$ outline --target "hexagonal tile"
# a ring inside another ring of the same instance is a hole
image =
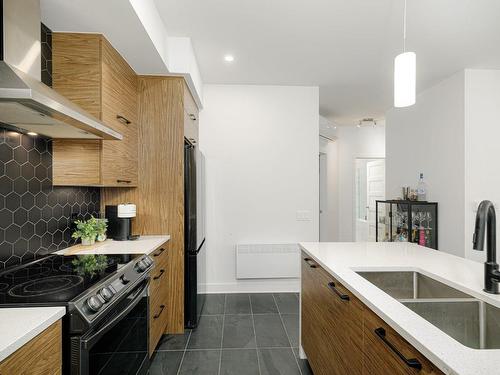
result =
[[[61,243],[63,238],[63,234],[61,230],[57,230],[53,235],[53,242],[55,245],[59,245]]]
[[[0,209],[6,208],[5,207],[5,199],[1,194],[0,196]]]
[[[41,181],[47,178],[47,168],[42,165],[39,165],[35,167],[35,176],[37,179]]]
[[[42,211],[40,208],[36,207],[32,207],[28,212],[28,220],[33,223],[37,223],[41,218],[41,215]]]
[[[40,248],[42,242],[40,236],[35,235],[29,240],[28,247],[30,251],[35,252]]]
[[[22,147],[29,151],[34,148],[35,140],[36,139],[31,136],[27,135],[23,135],[21,139],[21,143]]]
[[[13,148],[14,148],[20,145],[21,134],[13,131],[6,131],[5,134],[5,140],[6,144],[7,144]]]
[[[14,244],[14,255],[20,256],[20,257],[24,255],[28,250],[28,241],[24,239],[20,238]]]
[[[41,137],[37,137],[35,140],[35,147],[37,152],[41,154],[42,153],[47,151],[47,140]]]
[[[12,224],[13,220],[13,216],[12,212],[7,209],[1,209],[0,212],[0,228],[6,229],[6,228]]]
[[[62,230],[64,230],[64,228],[68,227],[69,223],[69,219],[65,217],[61,217],[58,221],[58,228]]]
[[[47,195],[43,193],[39,192],[35,197],[35,205],[40,208],[43,208],[47,203]]]
[[[4,243],[0,243],[0,253],[2,256],[2,258],[7,255],[13,254],[12,253],[13,245],[6,242],[2,242]]]
[[[17,178],[21,175],[21,168],[19,164],[17,164],[13,159],[5,164],[5,174],[13,180]]]
[[[4,229],[0,229],[0,243],[4,241],[5,239],[5,231]]]
[[[1,178],[0,176],[0,194],[4,195],[8,195],[13,189],[13,180],[6,176],[2,176]]]
[[[48,221],[47,225],[48,231],[52,233],[56,231],[58,228],[58,221],[53,217]]]
[[[21,176],[28,180],[32,179],[34,176],[35,170],[33,165],[29,163],[25,163],[21,168]]]
[[[63,209],[61,205],[58,204],[53,207],[53,216],[56,218],[60,218],[63,214]]]
[[[48,205],[46,205],[42,210],[42,219],[47,222],[52,218],[52,208]]]
[[[21,237],[27,239],[29,239],[34,235],[35,231],[35,226],[34,224],[30,222],[26,222],[21,228]]]
[[[9,242],[10,243],[14,243],[19,239],[20,235],[20,228],[18,225],[12,224],[6,229],[5,234],[5,241]]]
[[[28,189],[31,193],[35,195],[41,192],[41,183],[37,179],[33,178],[29,180],[28,185]]]
[[[50,179],[46,178],[41,182],[41,190],[46,193],[49,193],[52,189],[52,182]]]
[[[14,159],[17,163],[21,165],[27,162],[28,160],[28,151],[26,151],[26,149],[21,146],[14,148]]]
[[[47,231],[47,223],[41,220],[35,224],[35,231],[36,235],[41,236],[43,236]]]
[[[33,207],[35,203],[35,199],[34,195],[28,192],[21,196],[21,206],[26,209],[28,209],[33,208]]]
[[[53,189],[53,191],[49,192],[47,196],[47,201],[48,205],[52,206],[52,207],[56,205],[58,201],[58,198],[56,193]]]
[[[46,248],[49,248],[52,243],[52,239],[53,239],[51,234],[49,233],[45,233],[42,237],[42,246]]]
[[[48,168],[52,166],[52,157],[50,153],[49,152],[45,152],[41,154],[41,165],[45,167],[46,168]]]
[[[28,221],[28,211],[25,209],[21,207],[14,211],[14,216],[13,214],[14,219],[14,223],[20,226],[21,226]]]
[[[28,181],[22,177],[21,177],[14,179],[14,184],[13,184],[15,192],[20,195],[22,195],[28,191]]]
[[[34,149],[28,152],[28,159],[31,165],[36,166],[40,164],[41,160],[41,156],[40,152],[36,149]]]
[[[67,218],[70,218],[71,214],[71,205],[68,203],[69,204],[65,204],[63,208],[63,216]]]
[[[13,152],[12,148],[8,145],[4,143],[2,144],[0,144],[0,161],[4,163],[5,163],[13,159]]]
[[[20,197],[18,193],[12,192],[6,196],[6,208],[7,208],[12,211],[16,210],[20,205]]]

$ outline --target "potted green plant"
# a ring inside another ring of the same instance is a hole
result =
[[[71,262],[74,268],[78,275],[87,277],[91,278],[105,270],[108,265],[108,260],[107,256],[103,255],[95,255],[92,254],[80,256],[76,258]]]
[[[93,216],[88,220],[75,220],[76,227],[76,231],[71,236],[76,239],[80,238],[82,245],[93,245],[98,234],[97,229],[97,220]]]
[[[97,237],[97,241],[102,242],[106,240],[107,236],[106,237],[107,223],[107,219],[101,218],[103,219],[96,219],[96,225]]]

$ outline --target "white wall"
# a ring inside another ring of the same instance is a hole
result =
[[[325,154],[326,174],[324,201],[322,204],[322,210],[320,226],[320,241],[325,242],[334,242],[338,240],[339,232],[339,218],[338,214],[339,198],[338,153],[338,142],[327,141],[321,138],[319,140],[319,151]]]
[[[298,280],[235,280],[235,246],[239,243],[285,243],[318,240],[318,114],[319,96],[317,87],[246,86],[241,85],[204,85],[204,109],[200,115],[200,147],[206,157],[207,211],[206,235],[207,239],[207,292],[298,290]],[[296,210],[306,210],[310,212],[311,221],[296,221]]]
[[[428,186],[427,200],[439,202],[439,249],[460,256],[464,256],[465,250],[463,237],[464,229],[464,162],[465,158],[464,147],[464,72],[460,72],[441,83],[419,94],[414,106],[406,108],[389,110],[386,115],[386,198],[395,198],[401,195],[401,186],[417,186],[420,171],[423,173]]]
[[[497,209],[497,216],[500,212],[500,169],[498,163],[500,132],[500,70],[465,70],[465,120],[466,124],[465,161],[465,178],[466,182],[465,197],[465,256],[478,261],[485,261],[486,253],[472,250],[472,236],[477,205],[481,200],[488,199],[494,202]],[[497,233],[500,228],[500,224],[497,219]]]
[[[385,157],[385,127],[382,121],[379,121],[376,128],[370,127],[341,126],[337,127],[338,167],[338,180],[339,204],[338,213],[339,231],[337,241],[345,242],[354,241],[354,221],[355,199],[354,193],[355,165],[356,158],[381,158]]]

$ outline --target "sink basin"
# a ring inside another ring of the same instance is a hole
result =
[[[372,271],[367,272],[356,272],[361,276],[394,298],[399,299],[418,299],[441,298],[474,298],[467,294],[424,275],[418,272],[408,271]]]
[[[373,272],[356,272],[361,276],[400,302],[405,306],[465,346],[476,349],[500,349],[500,309],[485,302],[478,300],[471,296],[420,273],[411,271],[377,271]]]

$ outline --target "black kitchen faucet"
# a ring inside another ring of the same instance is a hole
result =
[[[494,294],[500,294],[499,289],[500,275],[499,266],[496,260],[496,217],[494,205],[491,201],[485,200],[480,203],[477,211],[475,225],[475,231],[473,237],[473,248],[476,250],[484,251],[485,230],[487,233],[487,259],[485,263],[485,275],[484,273],[485,284],[484,291]]]

